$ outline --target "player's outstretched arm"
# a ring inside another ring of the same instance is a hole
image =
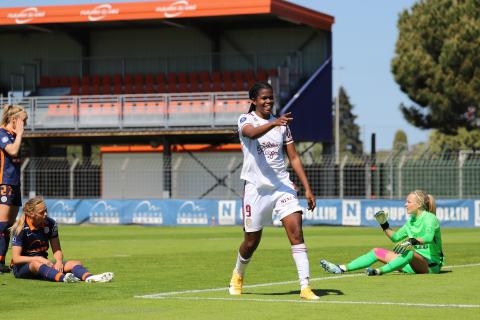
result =
[[[262,136],[266,133],[272,129],[277,126],[286,126],[294,119],[291,117],[291,113],[286,113],[278,118],[263,125],[256,127],[252,125],[248,124],[243,126],[242,131],[242,135],[247,137],[251,139],[256,139]]]

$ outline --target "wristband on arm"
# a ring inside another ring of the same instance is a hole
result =
[[[408,242],[410,242],[410,244],[415,245],[417,245],[421,243],[415,238],[410,238],[409,237]]]
[[[384,211],[382,210],[375,213],[375,218],[380,225],[381,227],[384,231],[389,228],[388,218],[388,214]]]

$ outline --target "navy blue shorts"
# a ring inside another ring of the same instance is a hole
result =
[[[35,274],[30,271],[29,267],[29,263],[24,263],[26,264],[14,265],[13,268],[13,273],[15,277],[15,278],[30,279],[41,279],[41,278],[40,274]]]
[[[15,206],[22,207],[21,190],[20,186],[15,186],[3,184],[1,185],[0,186],[0,204],[2,204],[10,206]]]

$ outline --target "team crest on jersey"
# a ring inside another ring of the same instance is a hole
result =
[[[50,230],[48,226],[44,228],[44,233],[47,234],[48,234]]]
[[[2,138],[2,142],[5,143],[9,141],[9,138],[6,136]]]
[[[246,117],[242,117],[240,120],[240,123],[244,123],[242,122],[246,121]]]
[[[7,201],[7,197],[6,196],[2,196],[0,199],[1,202],[6,202]]]
[[[246,218],[245,223],[246,226],[249,227],[251,226],[252,222],[251,218]]]

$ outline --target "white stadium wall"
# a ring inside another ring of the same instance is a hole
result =
[[[243,183],[239,178],[243,158],[241,152],[180,152],[172,154],[171,177],[171,198],[180,199],[184,198],[203,199],[236,199],[241,197],[243,193]],[[162,153],[103,153],[102,157],[101,180],[101,198],[106,199],[157,199],[168,198],[168,193],[165,189],[164,164]],[[222,185],[219,181],[225,181],[226,186]]]

